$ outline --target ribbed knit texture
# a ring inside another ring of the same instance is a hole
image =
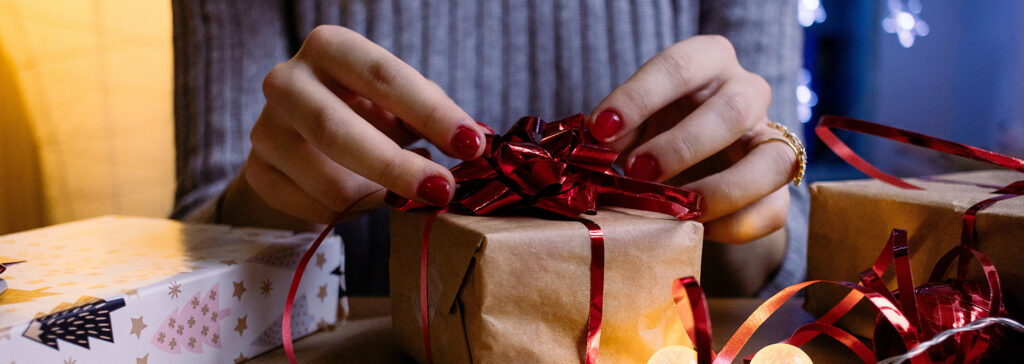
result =
[[[580,112],[587,113],[616,86],[628,79],[645,61],[673,43],[699,33],[723,34],[735,44],[740,64],[768,80],[774,91],[769,117],[800,131],[795,115],[795,78],[801,63],[802,30],[796,21],[796,0],[767,1],[625,0],[590,1],[514,0],[496,1],[370,0],[220,1],[174,0],[175,104],[178,185],[174,218],[181,218],[205,202],[216,197],[239,171],[251,146],[247,135],[263,106],[262,80],[271,67],[292,56],[310,30],[320,24],[342,24],[368,37],[440,85],[468,114],[501,132],[520,116],[533,115],[552,120]],[[387,237],[386,213],[376,212],[341,226],[349,262],[349,278],[358,273],[352,268],[386,271]],[[806,189],[794,190],[794,204],[786,262],[776,281],[794,282],[803,277],[806,240]],[[356,293],[365,287],[379,287],[386,274],[368,274],[374,278],[349,284]],[[433,150],[435,159],[449,167],[456,162]],[[366,261],[367,267],[352,267],[353,261]]]

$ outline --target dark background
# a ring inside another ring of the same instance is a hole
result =
[[[811,86],[819,98],[810,121],[805,125],[805,138],[809,144],[810,162],[808,177],[809,181],[863,178],[860,173],[847,166],[821,145],[811,129],[820,115],[831,114],[848,116],[894,126],[1019,157],[1024,156],[1024,81],[1024,25],[1024,1],[922,1],[918,16],[929,25],[929,33],[906,48],[901,45],[896,34],[885,33],[881,24],[890,11],[887,1],[858,1],[826,0],[821,2],[827,14],[825,21],[805,28],[805,66],[813,76]],[[958,158],[874,138],[843,135],[856,151],[885,171],[902,176],[913,176],[987,167]]]

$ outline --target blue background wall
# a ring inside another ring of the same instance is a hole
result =
[[[920,17],[930,25],[930,34],[918,38],[910,49],[902,47],[894,34],[885,33],[880,24],[889,11],[884,1],[850,1],[834,0],[822,2],[829,16],[825,22],[807,28],[806,66],[815,74],[813,86],[819,97],[814,119],[821,114],[838,114],[874,121],[1021,157],[1024,152],[1024,60],[1024,1],[924,1]],[[852,137],[854,148],[884,169],[899,175],[919,175],[980,167],[956,157],[944,157],[939,154],[867,137]],[[856,178],[859,174],[840,164],[832,154],[818,145],[812,148],[811,178],[818,180]],[[807,124],[807,139],[817,140]]]

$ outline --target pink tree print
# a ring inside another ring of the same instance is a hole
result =
[[[220,322],[230,315],[230,308],[220,309],[220,299],[219,284],[215,284],[206,292],[198,292],[189,299],[184,306],[174,309],[165,319],[151,339],[151,343],[159,349],[171,353],[181,353],[183,349],[195,353],[202,353],[204,345],[215,348],[221,347],[221,333]]]

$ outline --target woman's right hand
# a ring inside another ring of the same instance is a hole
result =
[[[338,26],[319,26],[311,32],[297,54],[291,59],[274,67],[265,78],[263,85],[266,104],[251,133],[252,151],[237,184],[244,183],[270,207],[308,222],[330,223],[338,213],[364,196],[373,194],[349,211],[364,211],[383,206],[384,188],[405,197],[431,205],[446,205],[453,195],[454,179],[448,169],[403,147],[424,137],[446,154],[466,160],[477,158],[482,152],[485,131],[435,84],[389,52],[354,31]],[[243,200],[258,196],[238,196],[229,192],[220,211],[223,222],[246,221],[254,225],[251,218],[229,215],[266,213],[238,207],[252,204]]]

